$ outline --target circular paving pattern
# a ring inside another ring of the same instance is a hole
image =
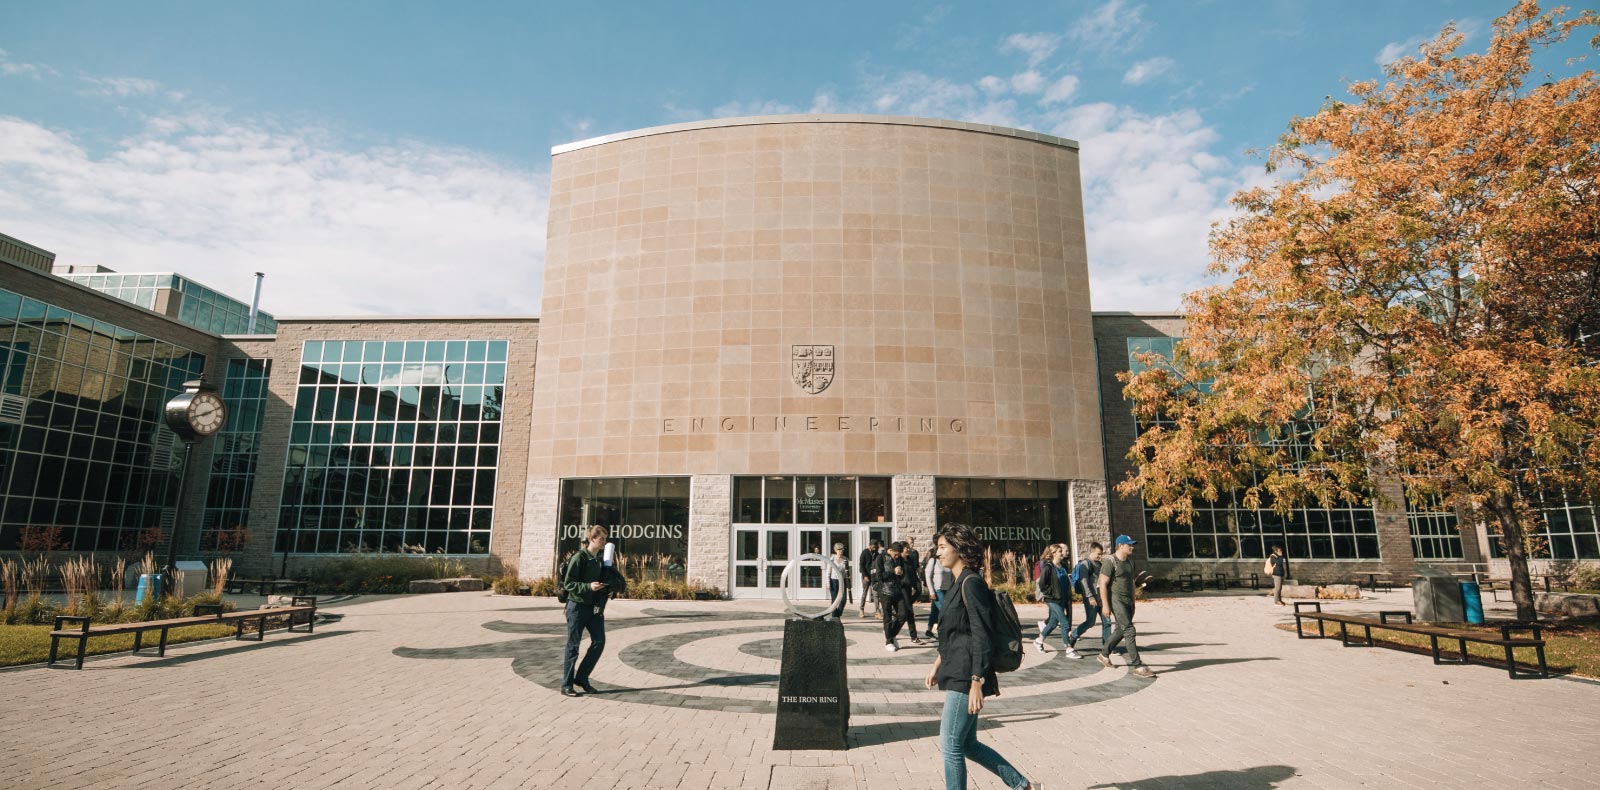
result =
[[[608,619],[605,653],[592,679],[601,699],[651,705],[734,712],[774,713],[782,651],[784,616],[774,613],[740,611],[700,612],[645,609],[630,617],[614,611]],[[885,652],[880,622],[845,617],[852,714],[938,716],[943,698],[922,683],[937,653],[933,642],[917,648],[902,633],[900,652]],[[1123,669],[1105,669],[1091,658],[1069,659],[1055,641],[1052,653],[1040,654],[1029,646],[1022,668],[1000,677],[1002,694],[985,702],[985,708],[998,714],[1047,712],[1124,696],[1150,685],[1150,681],[1129,677]],[[565,642],[565,623],[524,623],[500,620],[484,623],[485,629],[522,638],[454,648],[396,648],[396,656],[421,659],[510,659],[512,670],[523,678],[555,691],[559,686]],[[561,615],[560,607],[540,606],[505,611]],[[1093,628],[1083,644],[1098,646]]]

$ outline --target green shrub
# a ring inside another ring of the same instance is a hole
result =
[[[994,585],[995,591],[1007,594],[1014,603],[1029,603],[1034,602],[1033,595],[1035,587],[1029,582],[1018,582],[1016,583],[1001,583]]]
[[[558,587],[555,578],[546,576],[536,579],[530,583],[531,595],[543,597],[553,597],[557,595]]]
[[[696,600],[696,593],[704,593],[715,599],[724,598],[720,589],[679,581],[661,581],[649,580],[630,584],[622,597],[633,600]]]
[[[460,559],[435,556],[377,552],[349,554],[311,566],[304,572],[310,591],[321,594],[388,594],[409,592],[410,581],[425,579],[468,577],[466,565]]]

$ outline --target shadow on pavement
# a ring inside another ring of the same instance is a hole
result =
[[[1163,671],[1163,674],[1200,668],[1208,666],[1233,664],[1257,661],[1274,661],[1282,659],[1275,656],[1264,656],[1266,657],[1238,658],[1194,659],[1177,662]]]
[[[1218,790],[1270,790],[1297,775],[1296,768],[1282,765],[1268,765],[1235,771],[1214,771],[1189,775],[1173,775],[1152,777],[1143,779],[1092,785],[1091,790],[1095,788],[1122,790],[1161,790],[1214,788]]]
[[[1226,646],[1226,643],[1178,643],[1159,643],[1148,645],[1140,645],[1140,652],[1151,651],[1168,650],[1206,646]]]
[[[880,745],[938,737],[941,723],[938,719],[908,722],[904,721],[887,722],[868,725],[852,726],[849,732],[849,741],[851,748]],[[999,728],[1007,725],[1051,719],[1061,715],[1054,712],[1004,714],[979,717],[978,730],[982,731]]]
[[[276,647],[316,641],[348,634],[361,633],[361,630],[341,630],[297,635],[292,637],[274,638],[270,632],[266,640],[259,642],[246,642],[240,647],[222,647],[218,649],[140,661],[136,663],[98,668],[104,670],[114,670],[156,668],[181,665],[195,661],[217,658]],[[221,639],[175,645],[169,645],[169,651],[182,647],[207,645],[218,646],[225,641],[234,641],[230,636]],[[128,652],[114,655],[129,656]]]

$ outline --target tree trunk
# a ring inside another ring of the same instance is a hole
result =
[[[1532,621],[1536,619],[1536,614],[1523,529],[1517,514],[1511,494],[1497,494],[1489,500],[1489,508],[1501,524],[1502,532],[1501,540],[1510,568],[1512,598],[1516,606],[1517,619],[1521,621]]]

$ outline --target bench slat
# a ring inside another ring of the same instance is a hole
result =
[[[244,610],[216,615],[206,615],[127,623],[104,624],[91,626],[86,632],[79,629],[51,631],[50,636],[74,637],[114,635],[161,629],[220,623],[231,623],[237,620],[315,611],[315,607],[307,606],[252,610]]]

